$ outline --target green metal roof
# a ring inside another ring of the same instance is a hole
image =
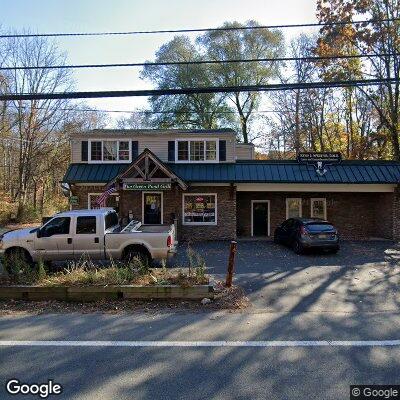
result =
[[[321,183],[374,184],[396,184],[400,182],[400,163],[388,161],[344,161],[339,164],[326,166],[327,171],[325,175],[319,176],[312,165],[299,164],[295,161],[267,161],[239,161],[235,163],[206,164],[174,163],[166,163],[171,170],[185,181],[189,183],[200,182],[220,183],[225,182],[250,183]],[[129,164],[88,164],[79,163],[70,165],[62,181],[72,183],[107,183],[128,167]]]

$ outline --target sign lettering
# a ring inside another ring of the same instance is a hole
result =
[[[341,161],[342,157],[341,158],[341,153],[337,152],[306,152],[304,153],[299,153],[298,158],[298,162],[308,163],[312,163],[314,164],[318,162],[329,163],[336,163]]]
[[[126,190],[138,190],[136,191],[145,190],[170,190],[171,188],[171,183],[167,183],[161,182],[162,183],[152,182],[139,182],[137,183],[124,183],[123,185],[123,189]]]

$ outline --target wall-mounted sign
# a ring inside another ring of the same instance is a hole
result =
[[[123,186],[123,190],[134,190],[138,191],[143,190],[170,190],[171,188],[171,183],[167,183],[163,182],[159,183],[155,182],[140,182],[136,183],[124,183]]]
[[[298,157],[297,158],[299,162],[306,163],[310,163],[314,164],[318,162],[329,163],[333,163],[340,162],[342,158],[341,153],[337,152],[306,152],[304,153],[299,153]]]
[[[299,163],[303,163],[308,164],[315,165],[316,169],[316,173],[321,176],[325,175],[328,170],[324,166],[340,163],[342,159],[341,153],[337,152],[306,152],[304,153],[299,153],[297,159]]]
[[[70,205],[79,205],[79,200],[78,196],[71,196],[70,195],[69,200]]]

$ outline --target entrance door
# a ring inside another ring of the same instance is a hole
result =
[[[162,193],[143,193],[143,224],[162,224]]]
[[[262,201],[258,201],[254,200],[256,201],[252,201],[252,236],[269,236],[269,200]]]

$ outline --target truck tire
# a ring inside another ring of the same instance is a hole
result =
[[[4,263],[6,271],[10,274],[13,270],[12,265],[14,263],[18,260],[25,263],[30,266],[33,266],[33,261],[28,251],[22,248],[16,247],[17,248],[12,248],[7,251],[6,252],[4,256]]]
[[[147,249],[141,247],[131,246],[133,247],[128,247],[124,252],[123,260],[125,263],[129,263],[133,260],[131,259],[137,258],[144,264],[148,266],[150,265],[151,261],[151,257],[147,250]]]

